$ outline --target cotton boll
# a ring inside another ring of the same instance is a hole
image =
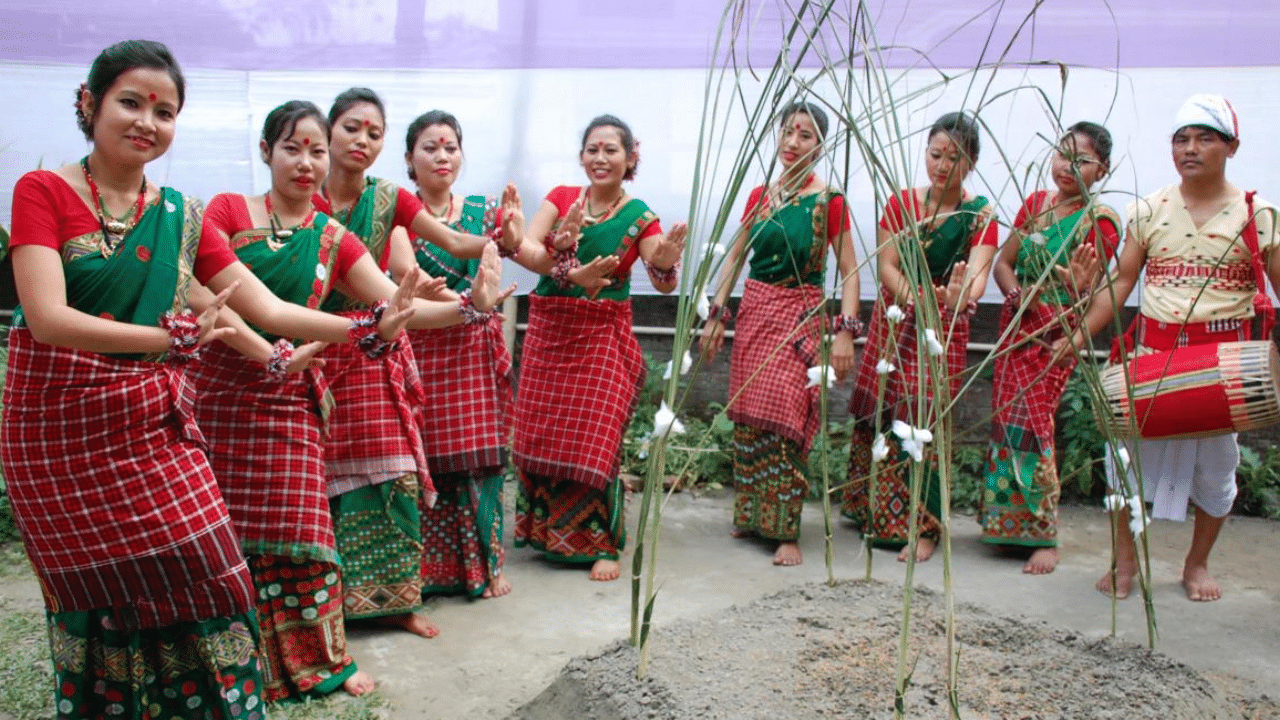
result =
[[[905,312],[898,306],[895,304],[889,306],[886,309],[886,316],[888,320],[895,323],[900,322],[905,318]]]
[[[827,387],[832,387],[836,381],[834,370],[828,365],[821,365],[812,367],[807,370],[809,381],[807,387],[817,387],[825,377]]]
[[[931,328],[924,330],[924,335],[928,352],[933,356],[942,356],[945,352],[945,348],[939,340],[935,331]]]

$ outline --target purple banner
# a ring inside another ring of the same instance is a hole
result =
[[[0,60],[87,65],[103,47],[121,39],[145,37],[168,43],[185,66],[221,69],[298,71],[343,68],[703,68],[709,65],[727,4],[720,0],[522,0],[308,0],[134,1],[121,4],[83,0],[5,0],[0,25]],[[1033,16],[1033,0],[980,4],[943,0],[873,0],[856,23],[851,2],[838,2],[822,20],[822,33],[804,65],[817,65],[819,52],[831,61],[866,49],[864,41],[849,41],[855,30],[887,49],[877,62],[892,67],[970,67],[980,63],[1052,61],[1094,67],[1229,67],[1277,65],[1271,46],[1280,31],[1280,4],[1266,0],[1208,3],[1198,0],[1073,0],[1043,3]],[[783,43],[794,11],[805,6],[811,28],[814,2],[736,2],[739,35],[734,47],[737,64],[769,67]],[[790,45],[796,53],[801,41],[793,38]]]

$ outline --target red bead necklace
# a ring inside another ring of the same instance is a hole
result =
[[[309,224],[315,216],[316,212],[313,207],[310,211],[299,223],[290,228],[286,228],[279,218],[274,209],[270,196],[270,190],[264,196],[264,203],[265,209],[269,216],[270,227],[273,238],[277,241],[284,241],[291,237],[295,228],[305,224]]]
[[[131,229],[139,222],[144,210],[147,181],[144,174],[135,205],[135,212],[132,221],[126,222],[123,215],[119,218],[112,216],[107,209],[100,195],[99,189],[92,177],[88,162],[88,155],[81,159],[81,167],[93,200],[104,238],[104,255],[112,254]]]

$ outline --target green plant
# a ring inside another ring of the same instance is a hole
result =
[[[1075,370],[1065,386],[1057,416],[1057,452],[1060,482],[1064,499],[1093,500],[1099,499],[1105,490],[1105,471],[1103,462],[1106,450],[1106,439],[1098,427],[1093,408],[1092,391],[1084,374],[1090,370],[1096,375],[1096,368],[1087,370],[1082,362]]]
[[[953,445],[952,464],[955,470],[952,476],[952,507],[959,510],[976,511],[979,505],[985,482],[987,445],[978,443],[957,443]]]
[[[1261,455],[1255,450],[1247,446],[1240,446],[1240,463],[1237,469],[1237,483],[1240,490],[1234,511],[1243,514],[1260,516],[1272,519],[1280,519],[1280,448],[1273,445],[1265,448]]]

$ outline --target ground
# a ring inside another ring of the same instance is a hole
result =
[[[570,660],[587,654],[602,657],[629,631],[630,553],[624,561],[624,579],[613,583],[589,582],[586,571],[549,565],[529,550],[509,549],[507,572],[514,589],[508,597],[479,601],[450,598],[433,603],[429,614],[443,632],[432,641],[380,628],[355,628],[350,633],[352,655],[381,682],[378,695],[390,704],[389,717],[405,720],[477,720],[505,718],[552,686]],[[1186,685],[1201,677],[1214,688],[1214,697],[1247,699],[1239,718],[1269,718],[1275,706],[1260,698],[1280,681],[1280,523],[1233,517],[1226,525],[1211,567],[1224,586],[1224,598],[1216,603],[1189,603],[1177,581],[1191,525],[1157,521],[1151,526],[1158,652],[1189,667]],[[738,618],[740,610],[728,610],[784,591],[759,621],[719,622],[723,633],[756,632],[782,604],[802,615],[808,606],[831,627],[866,625],[855,607],[825,605],[814,584],[826,581],[820,507],[807,506],[801,539],[806,563],[793,569],[772,566],[772,546],[730,538],[730,497],[684,493],[673,496],[664,510],[655,621],[654,672],[662,665],[663,644],[674,645],[672,632],[694,632],[676,621],[700,618]],[[1062,561],[1056,572],[1045,576],[1023,575],[1021,560],[1001,556],[978,542],[978,527],[971,516],[953,516],[953,577],[957,600],[982,608],[992,616],[1047,623],[1051,642],[1091,643],[1110,634],[1112,603],[1092,588],[1109,559],[1110,530],[1104,513],[1098,508],[1063,508]],[[839,522],[835,529],[835,578],[845,581],[863,578],[866,558],[853,530]],[[39,612],[39,593],[29,575],[0,578],[0,605],[6,614]],[[732,664],[707,664],[688,676],[712,698],[751,682]],[[1140,644],[1147,638],[1141,602],[1136,597],[1117,604],[1117,629],[1120,640]],[[877,591],[899,598],[904,566],[887,551],[872,552]],[[916,584],[941,589],[942,554],[917,569]],[[988,616],[967,611],[959,614],[960,637],[979,635]],[[892,627],[901,600],[874,614],[878,626]],[[1103,678],[1084,702],[1112,703]],[[962,684],[982,684],[989,676],[979,669],[966,678],[962,669]],[[844,648],[841,638],[814,635],[816,642]],[[878,640],[874,652],[886,658],[887,635]],[[794,634],[794,625],[775,623],[783,638]],[[812,683],[828,682],[810,665]]]

